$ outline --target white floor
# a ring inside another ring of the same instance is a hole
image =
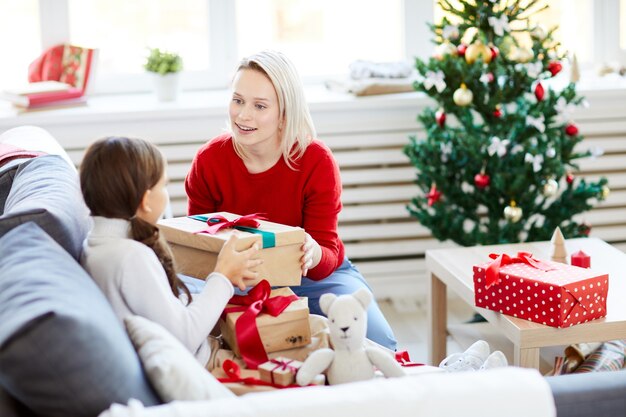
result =
[[[398,350],[405,350],[409,352],[412,362],[428,363],[427,328],[427,315],[426,304],[412,299],[394,299],[379,301],[379,305],[393,329],[398,342]],[[474,313],[473,309],[458,298],[450,298],[448,302],[448,329],[447,350],[448,354],[461,352],[478,339],[486,340],[489,344],[492,351],[501,350],[512,365],[513,362],[513,344],[496,332],[490,324],[485,322],[468,324],[467,321],[473,318]],[[562,354],[564,346],[559,346],[552,348],[544,348],[541,352],[541,372],[546,373],[551,369],[554,362],[554,356]]]

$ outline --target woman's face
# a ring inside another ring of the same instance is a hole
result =
[[[169,197],[167,189],[168,179],[164,169],[164,173],[159,181],[156,185],[146,192],[143,203],[135,214],[143,220],[155,225],[164,213],[167,204],[169,200]]]
[[[244,146],[264,145],[276,147],[280,142],[280,132],[282,121],[279,112],[278,96],[270,80],[261,72],[249,69],[244,69],[237,72],[234,78],[232,86],[232,96],[229,108],[230,123],[234,138],[238,143]]]

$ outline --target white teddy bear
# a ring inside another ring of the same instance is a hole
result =
[[[367,314],[366,310],[372,299],[372,295],[367,289],[361,289],[352,294],[337,296],[333,294],[325,294],[320,297],[320,308],[327,315],[330,332],[330,339],[331,345],[334,349],[320,349],[311,353],[297,373],[296,382],[302,386],[308,385],[316,375],[324,372],[330,385],[370,379],[374,377],[376,367],[387,377],[397,377],[405,375],[404,371],[391,354],[380,348],[366,344]]]

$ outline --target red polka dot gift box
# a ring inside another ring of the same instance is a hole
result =
[[[567,327],[606,316],[606,302],[608,290],[608,274],[599,273],[590,269],[549,261],[534,259],[531,253],[519,252],[515,258],[504,254],[490,254],[493,261],[473,267],[473,275],[475,295],[475,305],[512,316],[554,327]]]

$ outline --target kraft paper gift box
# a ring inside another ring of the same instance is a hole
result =
[[[183,274],[202,279],[214,270],[218,254],[224,244],[232,234],[236,234],[239,238],[236,249],[241,250],[248,248],[256,241],[261,249],[258,256],[265,261],[254,270],[260,274],[258,280],[250,281],[251,286],[263,279],[268,280],[272,286],[296,286],[301,284],[301,268],[300,259],[302,255],[301,247],[305,239],[305,233],[303,229],[262,220],[257,220],[260,225],[256,228],[241,226],[242,230],[235,228],[225,228],[214,234],[198,233],[208,228],[207,220],[219,215],[231,221],[242,217],[235,214],[224,212],[220,212],[197,216],[162,219],[158,224],[160,231],[171,246],[178,269]]]
[[[303,363],[299,361],[294,360],[284,357],[277,357],[266,362],[258,366],[258,368],[260,379],[266,382],[269,382],[275,385],[286,386],[294,384],[297,372]]]
[[[311,341],[311,330],[309,324],[309,317],[308,298],[301,297],[294,301],[279,315],[275,317],[266,313],[259,314],[256,318],[256,324],[263,347],[266,353],[274,352],[308,345]],[[237,341],[235,328],[238,319],[242,316],[243,312],[226,313],[224,318],[219,320],[220,328],[223,338],[231,349],[237,356],[242,357]],[[271,291],[269,297],[284,296],[295,296],[290,288],[280,288]],[[237,307],[228,303],[226,310],[230,307]]]
[[[554,327],[568,327],[606,316],[606,303],[609,281],[607,274],[588,269],[561,263],[534,259],[530,253],[519,253],[515,258],[504,255],[496,256],[494,261],[473,267],[474,275],[475,302],[476,306],[485,308],[516,317]]]

